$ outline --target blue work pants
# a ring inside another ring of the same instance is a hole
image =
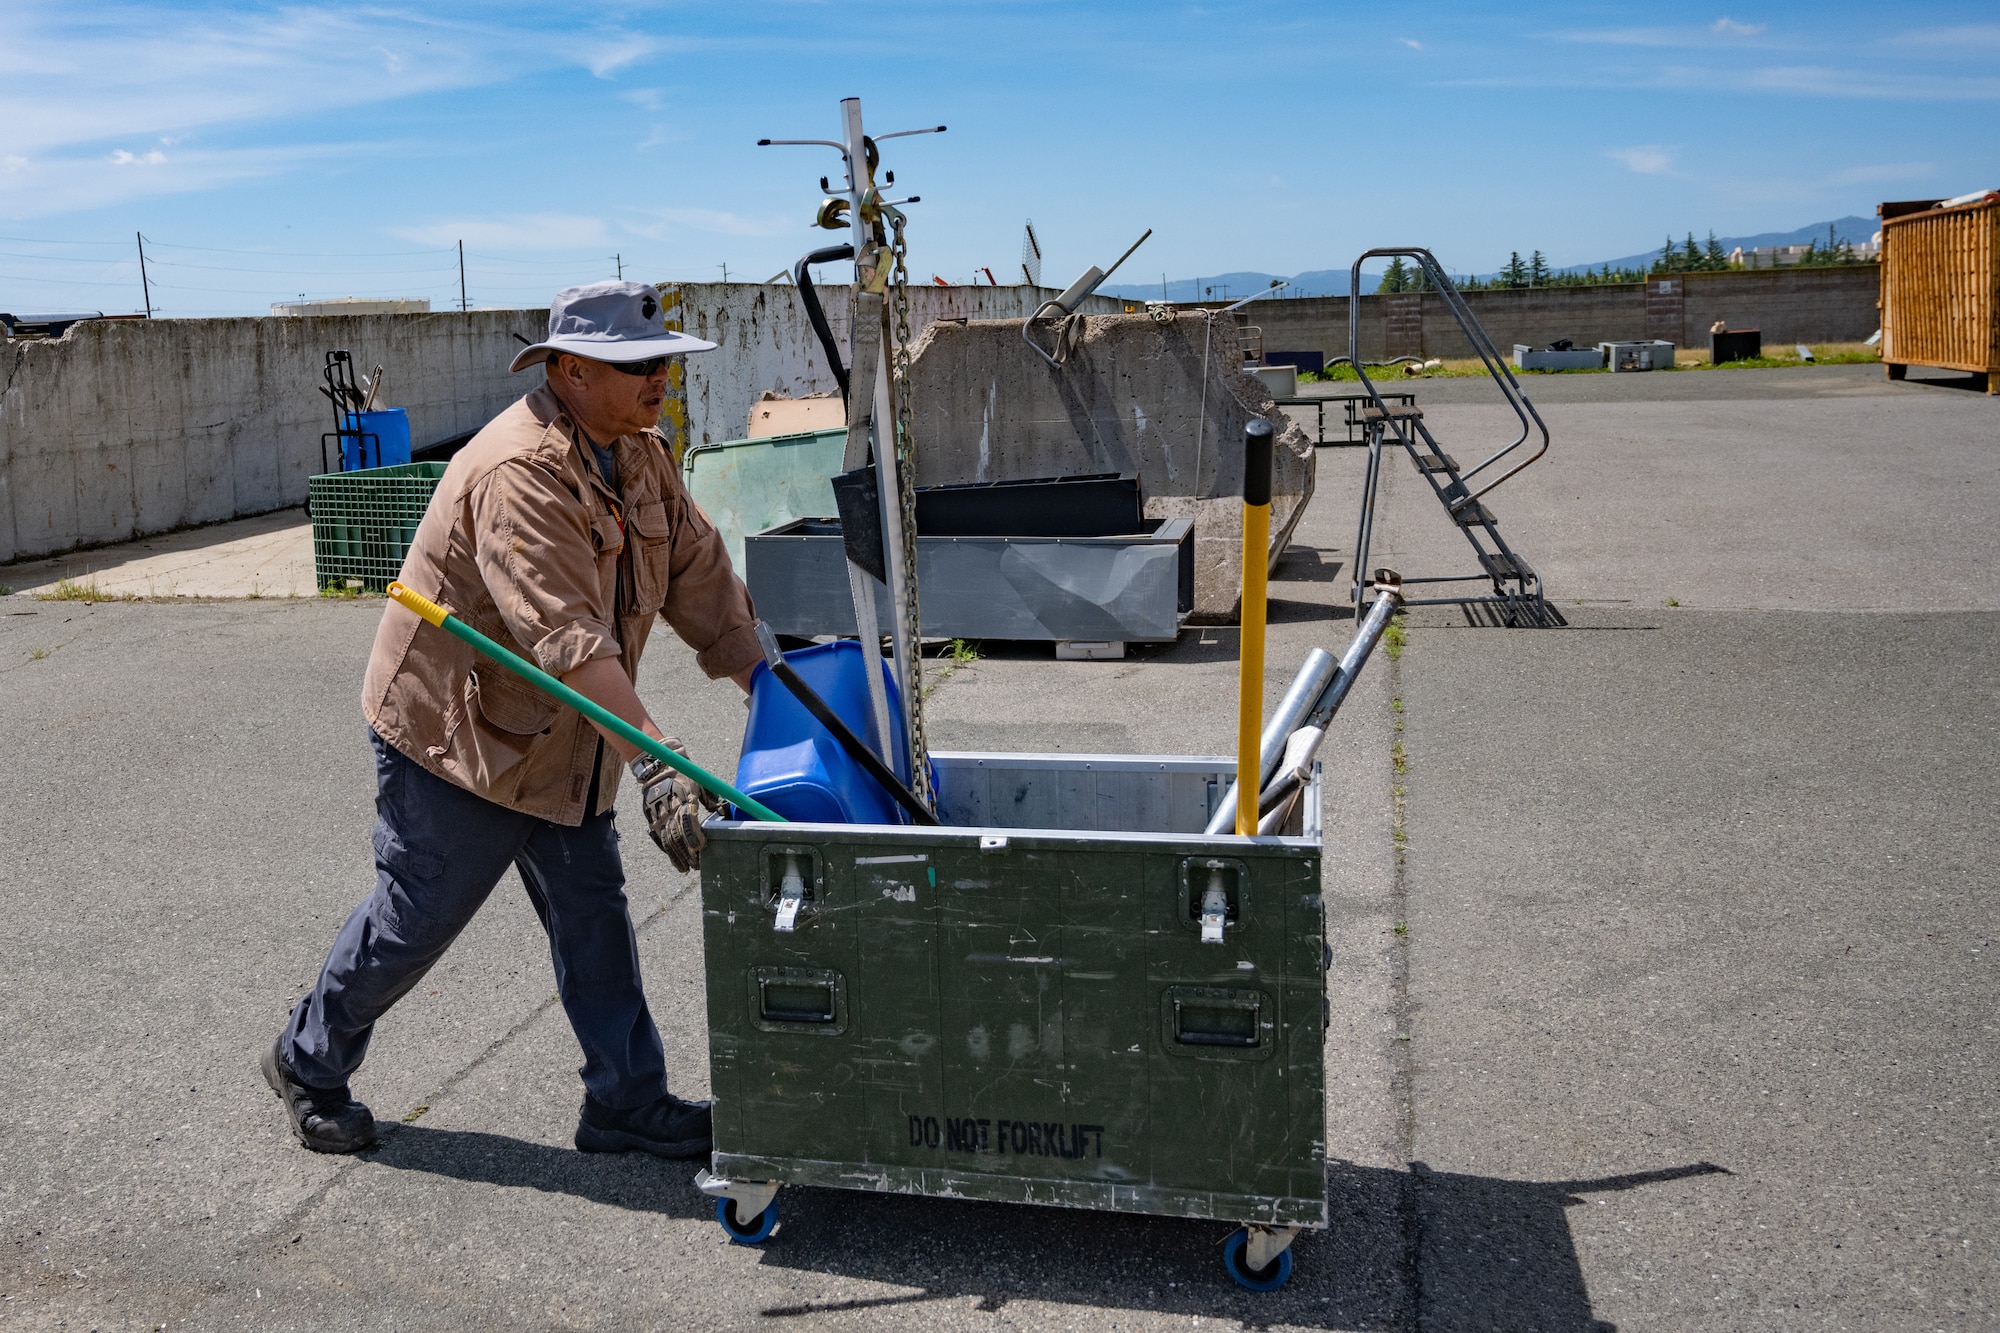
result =
[[[369,730],[377,770],[376,886],[341,928],[315,987],[293,1010],[280,1048],[301,1081],[316,1088],[343,1087],[363,1062],[376,1020],[419,983],[480,908],[510,864],[517,868],[550,942],[558,993],[585,1057],[580,1073],[587,1091],[600,1102],[620,1110],[648,1104],[666,1093],[663,1047],[644,996],[612,811],[588,817],[574,829],[502,807],[432,774]]]

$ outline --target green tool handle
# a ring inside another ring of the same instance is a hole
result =
[[[500,645],[449,612],[446,608],[394,581],[388,586],[387,595],[426,621],[450,633],[580,714],[763,822],[789,822],[743,792]]]

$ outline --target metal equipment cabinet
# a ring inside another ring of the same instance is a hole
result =
[[[1323,1040],[1327,1018],[1317,775],[1288,836],[1241,838],[1200,832],[1235,775],[1231,760],[1189,757],[934,753],[942,828],[711,822],[702,870],[715,1154],[701,1182],[733,1237],[754,1244],[775,1224],[777,1185],[794,1184],[1150,1213],[1245,1223],[1224,1246],[1230,1275],[1256,1290],[1283,1284],[1298,1228],[1326,1226]],[[1211,886],[1228,900],[1219,940],[1201,918]],[[777,929],[789,876],[797,926]]]

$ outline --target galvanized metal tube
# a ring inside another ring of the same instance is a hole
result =
[[[1300,712],[1278,744],[1275,755],[1268,747],[1264,752],[1266,767],[1260,778],[1260,790],[1271,781],[1272,769],[1284,759],[1287,740],[1305,727],[1317,728],[1322,734],[1348,694],[1367,659],[1387,630],[1390,620],[1402,604],[1399,582],[1378,585],[1378,594],[1333,673],[1307,707]],[[1238,823],[1239,785],[1233,784],[1204,830],[1209,835],[1228,834]],[[1286,711],[1307,672],[1303,668],[1280,709]],[[1310,762],[1312,753],[1305,754],[1301,762]],[[1264,740],[1267,747],[1270,737],[1268,731]]]
[[[1337,659],[1323,649],[1315,647],[1311,651],[1263,731],[1260,742],[1260,787],[1270,779],[1282,756],[1288,738],[1305,720],[1337,670]],[[1235,824],[1237,786],[1233,783],[1205,830],[1209,834],[1227,833]]]
[[[1402,600],[1399,588],[1395,590],[1384,589],[1379,593],[1342,658],[1338,670],[1308,714],[1308,724],[1324,730],[1347,696],[1367,659],[1388,628],[1389,622],[1401,605]]]

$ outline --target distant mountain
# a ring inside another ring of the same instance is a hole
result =
[[[1829,222],[1819,222],[1789,232],[1769,233],[1738,237],[1718,237],[1718,243],[1726,253],[1740,246],[1747,251],[1760,247],[1807,244],[1816,241],[1824,245],[1831,225],[1836,240],[1858,245],[1866,243],[1880,227],[1879,220],[1871,217],[1849,216]],[[1658,246],[1640,254],[1561,268],[1558,272],[1595,271],[1607,264],[1614,270],[1621,268],[1648,268],[1661,252]],[[1695,233],[1696,245],[1705,246],[1706,232]],[[1685,228],[1676,238],[1676,245],[1684,242],[1687,232]],[[1489,279],[1494,274],[1482,274]]]
[[[1161,300],[1184,302],[1227,299],[1240,300],[1287,276],[1254,271],[1234,271],[1167,281],[1163,298],[1161,284],[1121,283],[1100,289],[1102,294],[1133,300]],[[1852,216],[1816,223],[1788,232],[1717,238],[1725,253],[1739,246],[1747,250],[1765,246],[1802,245],[1814,240],[1824,243],[1831,225],[1836,239],[1858,245],[1867,242],[1880,225],[1875,218]],[[1302,296],[1346,296],[1350,269],[1311,270],[1290,276],[1290,284],[1275,299]],[[1607,264],[1612,268],[1645,269],[1660,255],[1658,247],[1643,253],[1562,268],[1558,272],[1596,271]],[[1380,271],[1362,273],[1361,291],[1372,294],[1382,278]],[[1706,245],[1706,231],[1695,234],[1696,245]],[[1474,275],[1483,279],[1493,278],[1495,272]],[[1688,233],[1683,229],[1676,244]],[[1525,260],[1532,249],[1522,251]]]

